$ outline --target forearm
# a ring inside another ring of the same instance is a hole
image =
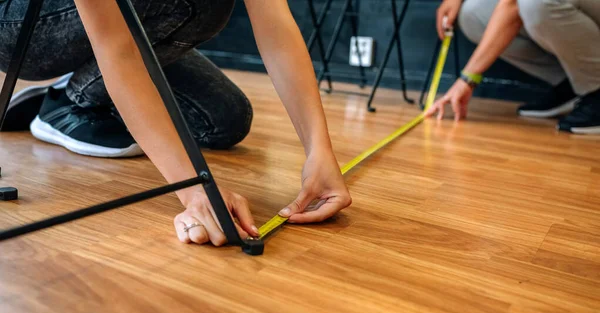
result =
[[[256,40],[267,70],[280,97],[289,114],[307,155],[314,149],[332,149],[313,66],[303,38],[290,12],[286,1],[279,0],[266,2],[262,0],[246,0],[247,6]],[[265,8],[259,3],[266,3]]]
[[[106,88],[134,138],[163,175],[170,183],[190,178],[195,176],[195,172],[173,124],[159,95],[146,69],[140,54],[116,3],[112,1],[76,0],[76,4],[92,45],[99,67],[103,75]],[[201,187],[194,187],[177,192],[183,203],[187,204],[190,192],[201,190]]]
[[[510,43],[517,35],[522,26],[522,21],[519,15],[517,0],[501,0],[496,7],[480,42],[464,69],[467,73],[482,74],[495,62]]]

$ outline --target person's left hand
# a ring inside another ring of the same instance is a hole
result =
[[[443,97],[437,100],[425,113],[425,117],[430,117],[437,112],[437,120],[442,120],[444,113],[444,108],[446,104],[451,103],[454,114],[455,121],[466,118],[468,105],[473,93],[473,88],[462,79],[458,79]]]
[[[220,246],[227,243],[227,238],[223,231],[219,221],[210,201],[204,190],[187,189],[183,191],[187,194],[185,204],[186,210],[179,214],[174,219],[174,227],[179,240],[184,243],[192,243],[203,244],[209,242],[216,246]],[[259,236],[258,230],[254,224],[254,221],[249,208],[249,204],[246,198],[225,188],[220,187],[219,191],[224,202],[232,217],[237,219],[235,225],[240,237],[244,239],[250,235],[254,237]],[[194,224],[199,227],[186,228]]]
[[[302,173],[302,189],[297,198],[279,213],[280,216],[289,218],[287,222],[294,223],[304,223],[321,222],[331,217],[341,210],[351,205],[352,200],[333,152],[329,151],[317,151],[309,155],[304,165]],[[318,200],[318,204],[310,205],[314,200]]]

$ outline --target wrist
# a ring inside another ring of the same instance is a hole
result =
[[[460,79],[469,85],[470,87],[475,88],[482,82],[483,78],[482,74],[470,71],[469,72],[466,68],[465,70],[461,71]]]
[[[303,145],[306,157],[315,152],[328,151],[333,151],[331,141],[329,134],[327,125],[324,119],[321,123],[317,122],[312,123],[309,127],[303,129],[299,134],[300,139]]]
[[[176,190],[176,194],[183,206],[187,208],[188,206],[194,199],[196,197],[200,194],[205,194],[205,192],[202,186],[194,186],[188,188],[177,191]]]
[[[329,136],[326,136],[326,138],[316,138],[313,140],[311,142],[306,148],[305,146],[305,153],[307,157],[311,155],[318,154],[329,153],[333,153],[333,150],[332,145],[330,141]]]

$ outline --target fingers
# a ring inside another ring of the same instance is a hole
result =
[[[239,196],[235,201],[232,210],[235,214],[239,221],[241,228],[238,227],[238,231],[242,231],[245,235],[240,234],[241,238],[246,238],[249,234],[255,237],[260,235],[259,234],[257,227],[256,227],[250,210],[248,201],[244,197]]]
[[[468,107],[465,103],[464,105],[461,105],[461,119],[466,119],[467,117]]]
[[[425,113],[425,117],[430,117],[436,113],[437,112],[438,104],[439,101],[436,101],[430,108],[429,107]]]
[[[192,227],[188,229],[187,233],[191,241],[198,244],[203,244],[209,241],[209,236],[203,223],[197,219],[192,216],[187,216],[183,218],[185,225],[189,227],[195,224],[199,224],[199,226]]]
[[[445,10],[441,9],[443,8],[441,7],[437,10],[436,17],[436,27],[438,35],[441,41],[444,37],[443,19],[445,14]]]
[[[211,213],[211,209],[205,204],[197,204],[175,217],[174,224],[179,240],[184,243],[188,243],[193,242],[199,244],[210,242],[217,246],[224,245],[227,241],[225,236],[221,229],[215,221]],[[195,223],[196,223],[202,226],[190,227],[186,233],[184,229]]]
[[[237,230],[239,235],[242,240],[246,239],[249,237],[257,237],[259,236],[258,231],[256,233],[258,234],[251,234],[247,232],[237,223],[235,223],[236,230]]]
[[[303,189],[297,198],[285,208],[279,212],[279,215],[283,217],[289,217],[293,215],[304,211],[307,206],[311,203],[314,198],[307,192]]]
[[[209,201],[205,205],[208,209],[208,210],[212,217],[212,221],[218,228],[220,232],[224,237],[226,243],[226,237],[223,230],[218,218],[211,205]],[[234,219],[234,224],[239,235],[243,240],[249,236],[248,232],[241,228]],[[231,213],[235,210],[236,205],[237,202],[233,201],[232,204],[228,204],[227,206],[230,211],[228,212],[232,219],[234,218]],[[217,235],[217,242],[220,242],[221,240],[220,236]],[[211,240],[212,243],[218,246],[225,243],[219,244],[215,244],[215,241]],[[240,196],[241,199],[246,199]],[[258,236],[257,234],[252,236]],[[258,230],[256,232],[258,235]]]
[[[344,202],[333,201],[329,200],[322,205],[316,210],[312,211],[307,211],[297,214],[293,215],[289,218],[289,222],[294,223],[312,223],[321,222],[331,217],[341,210],[348,206]]]
[[[198,210],[199,215],[195,215],[200,221],[204,226],[208,235],[209,239],[213,245],[217,246],[221,246],[225,244],[227,240],[219,224],[215,220],[211,211],[212,211],[206,204],[202,209]]]
[[[466,118],[467,117],[468,107],[468,103],[463,100],[461,100],[460,96],[454,96],[451,101],[452,108],[453,108],[455,122]]]
[[[434,103],[425,113],[426,118],[427,117],[430,117],[434,115],[440,108],[440,107],[444,107],[443,106],[447,100],[445,99],[447,98],[446,95],[436,101]]]
[[[437,110],[437,108],[435,104],[434,105],[427,109],[427,110],[424,114],[424,116],[428,118],[432,116]]]
[[[445,27],[448,28],[449,28],[453,27],[458,12],[453,11],[455,10],[450,10],[447,15],[446,14],[447,19]]]
[[[446,106],[445,102],[444,104],[440,105],[438,112],[437,120],[440,121],[444,118],[444,107]]]
[[[441,98],[436,101],[428,110],[425,114],[426,117],[430,117],[437,113],[437,119],[440,120],[443,118],[444,114],[444,108],[446,104],[450,101],[450,97],[448,93]]]
[[[455,121],[459,121],[461,119],[462,115],[462,111],[459,99],[457,99],[459,98],[455,96],[451,99],[450,103],[451,102],[452,109],[454,113],[454,119]]]
[[[180,214],[175,217],[174,222],[174,227],[176,231],[179,240],[183,243],[190,243],[191,241],[187,232],[184,231],[184,230],[186,226],[185,221],[184,223],[182,219],[183,215],[181,214]]]
[[[174,226],[179,240],[185,243],[196,242],[194,243],[202,244],[210,241],[214,246],[220,246],[227,243],[227,239],[209,200],[204,194],[198,194],[188,205],[187,209],[183,212],[175,217],[174,222]],[[236,229],[242,239],[259,236],[258,230],[254,224],[254,221],[250,212],[248,201],[243,197],[231,192],[222,193],[231,218],[235,221]],[[196,223],[202,226],[188,227]],[[188,232],[183,231],[187,226]]]

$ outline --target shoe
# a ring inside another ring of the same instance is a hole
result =
[[[596,91],[583,96],[574,109],[569,115],[559,120],[557,128],[562,131],[566,131],[578,134],[600,134],[600,89]]]
[[[56,89],[64,89],[72,75],[72,73],[63,76],[53,83],[49,85],[33,86],[26,88],[13,95],[8,106],[5,120],[0,131],[22,131],[29,130],[30,122],[37,116],[45,96],[50,86]]]
[[[138,156],[144,154],[142,150],[133,138],[116,112],[109,106],[86,108],[78,106],[67,97],[65,90],[58,90],[50,87],[43,101],[40,111],[31,124],[30,128],[34,137],[46,142],[62,146],[71,151],[80,154],[90,156],[110,158]]]
[[[517,111],[518,115],[525,117],[546,118],[551,118],[566,114],[573,110],[578,99],[577,95],[574,92],[568,79],[566,79],[558,85],[554,87],[545,95],[540,99],[526,104],[519,107]]]

